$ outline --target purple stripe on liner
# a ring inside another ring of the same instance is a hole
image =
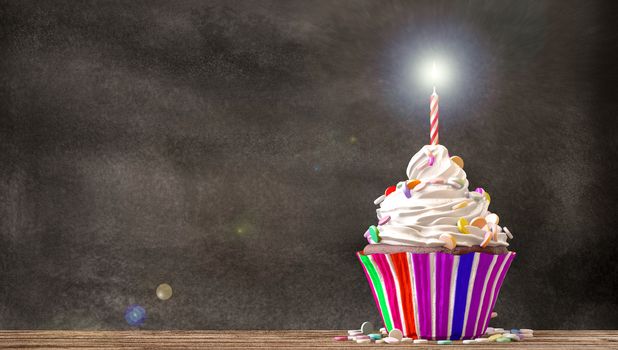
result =
[[[385,254],[373,254],[373,257],[377,264],[381,274],[383,278],[385,289],[387,293],[390,312],[392,319],[393,323],[393,327],[402,330],[403,329],[399,310],[399,302],[397,298],[396,287],[395,281],[386,258]]]
[[[417,295],[418,307],[417,313],[421,331],[420,338],[426,339],[430,339],[432,331],[431,318],[431,273],[429,264],[430,254],[412,254],[412,258],[414,266],[415,290]]]
[[[469,339],[474,336],[473,332],[476,324],[479,305],[483,287],[487,273],[489,267],[494,256],[490,254],[479,253],[479,262],[477,268],[472,294],[468,308],[468,316],[464,333],[464,339]]]
[[[454,256],[452,254],[442,253],[436,253],[436,270],[435,274],[436,282],[436,328],[435,333],[436,339],[447,339],[448,325],[449,304],[451,277]]]
[[[475,333],[481,335],[479,334],[484,334],[485,330],[484,328],[485,320],[485,316],[490,305],[491,301],[491,294],[495,279],[496,279],[498,271],[500,268],[506,257],[506,253],[502,255],[498,255],[496,261],[495,265],[490,273],[490,277],[488,281],[487,286],[483,300],[481,302],[481,311]]]
[[[491,308],[490,311],[493,311],[502,284],[512,262],[516,255],[517,254],[513,252],[509,252],[508,255],[506,264],[501,273],[499,277],[497,285],[494,293],[493,300],[491,304]],[[491,318],[491,314],[489,314],[489,315],[485,321],[485,324],[483,328],[486,328],[489,323],[489,321]]]

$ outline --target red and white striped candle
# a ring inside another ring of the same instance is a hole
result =
[[[430,97],[430,144],[435,145],[439,144],[439,97],[434,87],[432,95]]]

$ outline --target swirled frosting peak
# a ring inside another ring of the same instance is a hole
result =
[[[375,203],[381,205],[377,210],[378,224],[367,231],[366,236],[370,243],[431,247],[447,247],[451,249],[456,246],[508,246],[507,237],[513,238],[508,230],[498,225],[498,216],[488,211],[491,196],[480,187],[473,191],[468,190],[469,185],[464,169],[456,161],[452,160],[447,149],[441,145],[426,145],[410,159],[407,169],[408,179],[390,187]]]

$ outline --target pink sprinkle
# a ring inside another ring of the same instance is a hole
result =
[[[483,188],[477,187],[475,190],[475,192],[477,192],[481,194],[483,194],[485,192]]]
[[[381,218],[378,223],[378,225],[383,225],[390,221],[391,217],[390,216],[386,216],[382,218]],[[367,232],[369,232],[368,230]]]
[[[435,158],[434,156],[430,156],[428,159],[428,164],[429,166],[433,166],[435,162]]]
[[[348,340],[348,336],[335,336],[333,339],[333,340],[338,341],[346,341]]]

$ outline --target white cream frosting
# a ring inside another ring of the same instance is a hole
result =
[[[385,197],[377,210],[378,220],[390,215],[390,220],[383,225],[378,226],[380,243],[394,245],[423,246],[433,247],[442,246],[446,243],[438,238],[443,234],[449,234],[456,239],[456,246],[466,246],[481,245],[486,233],[483,229],[469,225],[465,227],[469,233],[461,233],[457,225],[459,218],[465,218],[468,222],[477,217],[485,218],[488,214],[489,199],[479,192],[469,192],[465,171],[451,160],[447,149],[441,145],[426,145],[410,159],[407,170],[409,180],[417,179],[422,182],[411,190],[409,199],[404,192],[405,181],[400,183],[396,191]],[[508,246],[507,235],[500,226],[496,226],[498,235],[489,242],[488,246]],[[452,208],[467,200],[467,206],[457,209]],[[432,166],[427,165],[431,155],[435,160]]]

